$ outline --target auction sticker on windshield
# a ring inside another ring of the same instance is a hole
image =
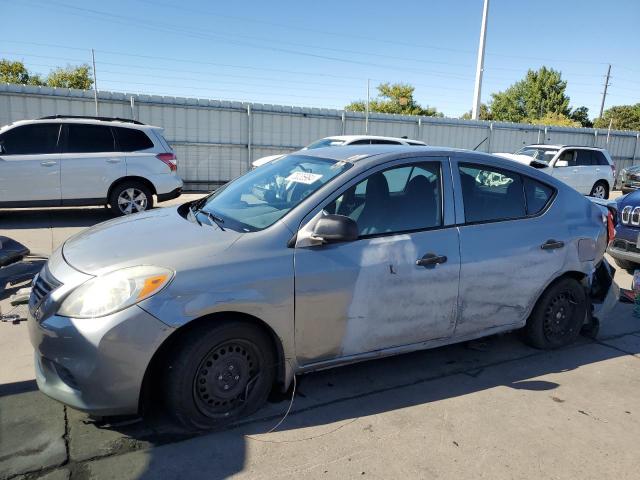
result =
[[[305,172],[296,171],[289,175],[286,179],[288,181],[310,185],[320,179],[324,175]]]

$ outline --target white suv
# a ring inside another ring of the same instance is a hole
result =
[[[342,135],[323,138],[314,142],[300,150],[309,150],[319,148],[342,146],[367,145],[402,145],[425,146],[426,143],[416,140],[411,140],[405,137],[400,138],[392,137],[365,135]],[[256,168],[278,158],[285,156],[282,154],[278,154],[259,158],[252,163],[253,168]]]
[[[540,169],[552,176],[559,179],[584,195],[607,199],[614,185],[615,173],[615,166],[609,153],[604,149],[593,147],[565,145],[529,145],[522,148],[513,154],[507,153],[494,153],[499,156]]]
[[[162,129],[131,120],[114,118],[65,116],[58,115],[34,120],[17,121],[0,129],[0,208],[61,206],[109,205],[115,214],[122,215],[143,211],[153,207],[153,194],[159,202],[179,197],[184,182],[177,175],[176,156],[162,134]]]

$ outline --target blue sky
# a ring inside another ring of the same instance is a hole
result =
[[[366,96],[366,82],[369,77],[373,87],[382,81],[413,83],[419,103],[434,106],[448,116],[458,116],[471,108],[482,7],[482,0],[432,1],[266,1],[142,0],[93,1],[89,0],[0,0],[2,27],[0,31],[0,57],[23,60],[30,69],[45,74],[54,66],[90,62],[90,48],[95,48],[99,89],[106,90],[337,108]],[[612,63],[612,76],[607,105],[640,103],[640,0],[491,0],[487,39],[483,101],[522,77],[528,69],[546,65],[561,70],[567,82],[572,106],[588,106],[591,117],[597,116],[607,64]]]

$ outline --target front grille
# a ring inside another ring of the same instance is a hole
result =
[[[45,265],[36,278],[33,284],[29,304],[32,310],[35,310],[51,292],[62,285],[50,272],[47,265]]]

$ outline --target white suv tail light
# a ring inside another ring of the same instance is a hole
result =
[[[156,157],[168,166],[172,172],[176,171],[177,169],[177,159],[175,154],[173,153],[161,153],[156,155]]]

